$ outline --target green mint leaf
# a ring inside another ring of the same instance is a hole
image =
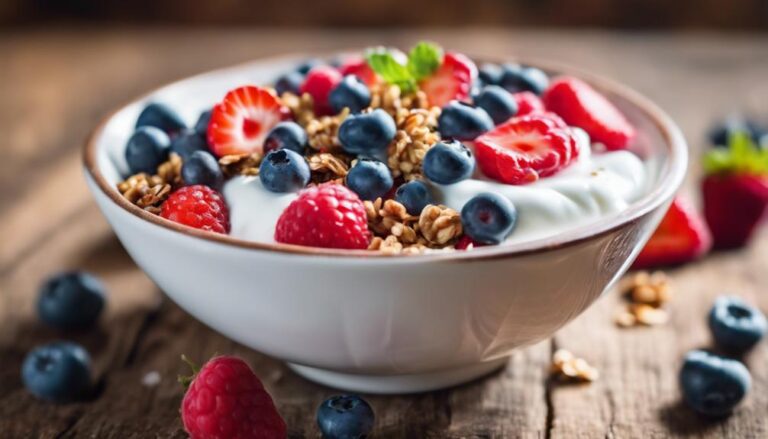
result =
[[[425,42],[421,42],[412,48],[409,54],[407,68],[415,80],[418,81],[429,76],[436,71],[441,64],[443,59],[443,52],[441,47],[433,43]]]
[[[752,140],[748,132],[737,132],[732,134],[728,140],[727,148],[715,148],[707,153],[703,159],[704,170],[707,175],[716,174],[738,174],[761,175],[768,175],[768,150],[761,150]]]
[[[410,72],[408,67],[398,62],[392,54],[385,49],[375,49],[368,52],[366,56],[367,62],[371,69],[383,78],[386,82],[397,85],[405,92],[413,91],[416,86],[416,81]]]

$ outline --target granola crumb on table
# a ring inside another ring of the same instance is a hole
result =
[[[599,379],[599,371],[582,358],[577,357],[569,351],[564,349],[559,349],[553,354],[550,372],[553,377],[562,381],[575,383],[580,382],[591,382]]]
[[[662,272],[649,273],[642,271],[630,276],[621,284],[621,290],[628,303],[615,317],[616,324],[621,327],[629,327],[641,325],[648,326],[660,325],[666,323],[669,319],[669,314],[663,307],[671,299],[671,288],[667,276]]]

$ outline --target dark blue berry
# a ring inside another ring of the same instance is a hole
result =
[[[462,140],[472,140],[484,133],[490,130],[494,127],[494,122],[485,110],[460,101],[452,100],[443,108],[438,120],[438,130],[443,138],[457,139]]]
[[[530,91],[538,95],[542,94],[549,84],[548,76],[544,72],[539,69],[531,67],[525,67],[515,64],[505,64],[503,67],[503,74],[501,80],[500,85],[511,93],[526,91]]]
[[[298,153],[303,154],[308,143],[308,139],[306,131],[301,126],[294,122],[287,121],[278,123],[268,134],[264,142],[264,152],[267,153],[275,150],[284,149],[288,149]]]
[[[202,112],[199,117],[194,127],[194,132],[201,136],[205,139],[207,135],[207,130],[210,120],[212,114],[212,110],[207,110]]]
[[[125,149],[125,156],[129,169],[132,174],[143,172],[150,174],[155,174],[159,165],[168,159],[170,148],[170,139],[166,133],[156,127],[146,126],[137,129],[129,139]]]
[[[680,374],[680,381],[684,398],[688,405],[698,413],[710,416],[721,416],[729,414],[733,409],[746,395],[751,385],[751,378],[748,370],[741,362],[694,349],[686,355]]]
[[[186,124],[176,112],[165,104],[155,103],[150,103],[142,110],[138,117],[136,124],[136,128],[147,126],[155,127],[160,129],[170,136],[174,136],[186,128]]]
[[[722,296],[717,298],[709,314],[709,326],[716,344],[724,351],[735,354],[743,354],[755,346],[763,337],[768,329],[768,324],[765,317],[761,311],[737,297]]]
[[[303,61],[298,65],[296,66],[295,71],[303,75],[305,75],[313,68],[324,64],[324,62],[317,58],[311,58]]]
[[[104,306],[106,290],[103,284],[94,276],[88,273],[76,271],[58,274],[46,280],[40,288],[37,303],[37,308],[40,319],[45,323],[55,328],[63,330],[82,329],[90,327],[96,322]]]
[[[186,160],[194,153],[198,151],[207,151],[208,149],[207,143],[204,136],[199,135],[196,131],[188,130],[174,137],[171,141],[171,150],[181,156],[182,160]]]
[[[723,147],[727,147],[731,136],[738,133],[745,133],[751,137],[754,142],[759,143],[762,136],[766,133],[766,129],[753,120],[737,114],[732,114],[713,126],[708,133],[709,141],[714,146]]]
[[[342,80],[331,92],[329,96],[329,104],[335,113],[339,113],[345,108],[349,108],[352,113],[357,113],[369,106],[371,101],[371,95],[368,88],[360,79],[353,75],[347,75]]]
[[[298,191],[306,186],[310,178],[310,170],[306,161],[303,156],[289,149],[280,149],[269,153],[265,156],[260,166],[259,173],[259,177],[264,187],[273,192],[281,193]]]
[[[468,178],[472,175],[475,165],[475,160],[470,150],[465,145],[455,140],[453,141],[445,141],[437,143],[426,152],[422,165],[424,174],[429,180],[439,184],[452,184]]]
[[[500,84],[503,74],[503,69],[499,65],[491,63],[483,63],[479,68],[478,74],[479,73],[478,77],[482,84],[483,85],[496,85]]]
[[[317,414],[317,423],[324,439],[354,439],[367,437],[373,428],[375,416],[372,408],[366,401],[356,395],[336,395],[326,400],[319,406]]]
[[[297,71],[291,71],[279,76],[275,83],[275,89],[278,95],[288,92],[295,94],[299,94],[300,87],[304,80],[304,75]]]
[[[91,384],[90,359],[86,351],[79,345],[69,342],[56,342],[35,348],[25,358],[22,367],[21,373],[24,384],[31,393],[40,398],[57,402],[68,402],[77,400],[87,395]]]
[[[500,244],[513,232],[517,222],[517,212],[515,207],[509,199],[494,193],[480,193],[468,201],[461,210],[461,217],[464,233],[475,241],[486,244]]]
[[[383,197],[392,187],[393,183],[393,179],[387,165],[377,160],[366,158],[360,158],[350,170],[346,177],[346,185],[359,196],[362,200],[374,200],[379,197]]]
[[[224,182],[224,176],[218,163],[212,154],[206,151],[196,151],[187,158],[183,163],[181,173],[184,184],[188,186],[195,185],[204,185],[217,190],[221,190]]]
[[[493,121],[497,125],[506,121],[518,113],[518,106],[516,101],[512,94],[507,91],[502,87],[494,85],[490,85],[483,88],[474,98],[475,105],[486,111]]]
[[[343,149],[347,152],[351,154],[375,155],[385,149],[394,137],[396,132],[396,126],[394,121],[390,115],[382,109],[377,109],[369,113],[361,114],[353,114],[347,117],[342,123],[339,129],[338,137]]]
[[[434,198],[427,184],[418,180],[414,180],[401,185],[396,191],[395,196],[395,200],[405,206],[407,212],[413,215],[419,215],[426,206],[430,204],[435,204]]]

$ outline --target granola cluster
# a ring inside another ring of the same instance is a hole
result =
[[[616,324],[622,327],[629,327],[641,325],[650,326],[665,324],[669,318],[668,313],[663,307],[671,299],[671,290],[668,278],[663,272],[650,273],[643,271],[635,274],[627,279],[622,286],[622,290],[627,301],[626,307],[616,315]]]
[[[128,201],[149,212],[159,214],[161,204],[165,201],[172,191],[182,185],[181,171],[182,161],[179,155],[171,153],[168,161],[164,162],[159,166],[155,175],[150,175],[146,173],[139,173],[131,176],[117,185],[118,190]]]

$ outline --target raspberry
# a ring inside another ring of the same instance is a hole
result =
[[[306,189],[283,211],[276,225],[275,238],[276,242],[315,247],[349,249],[366,249],[370,239],[365,208],[362,202],[356,194],[342,185],[329,183]]]
[[[516,92],[513,95],[518,106],[517,117],[533,113],[537,113],[545,111],[543,102],[541,100],[537,95],[530,91]]]
[[[225,234],[229,231],[228,210],[221,194],[207,186],[199,185],[194,185],[181,188],[171,194],[161,207],[161,216],[166,219],[195,228]]]
[[[328,115],[333,113],[328,100],[330,93],[342,80],[342,75],[333,67],[323,65],[312,68],[309,72],[300,88],[300,94],[309,93],[313,99],[315,113],[319,115]]]
[[[259,438],[286,438],[286,424],[279,414],[270,396],[259,379],[242,359],[230,356],[221,356],[210,359],[193,379],[182,401],[181,412],[184,428],[192,439]]]

